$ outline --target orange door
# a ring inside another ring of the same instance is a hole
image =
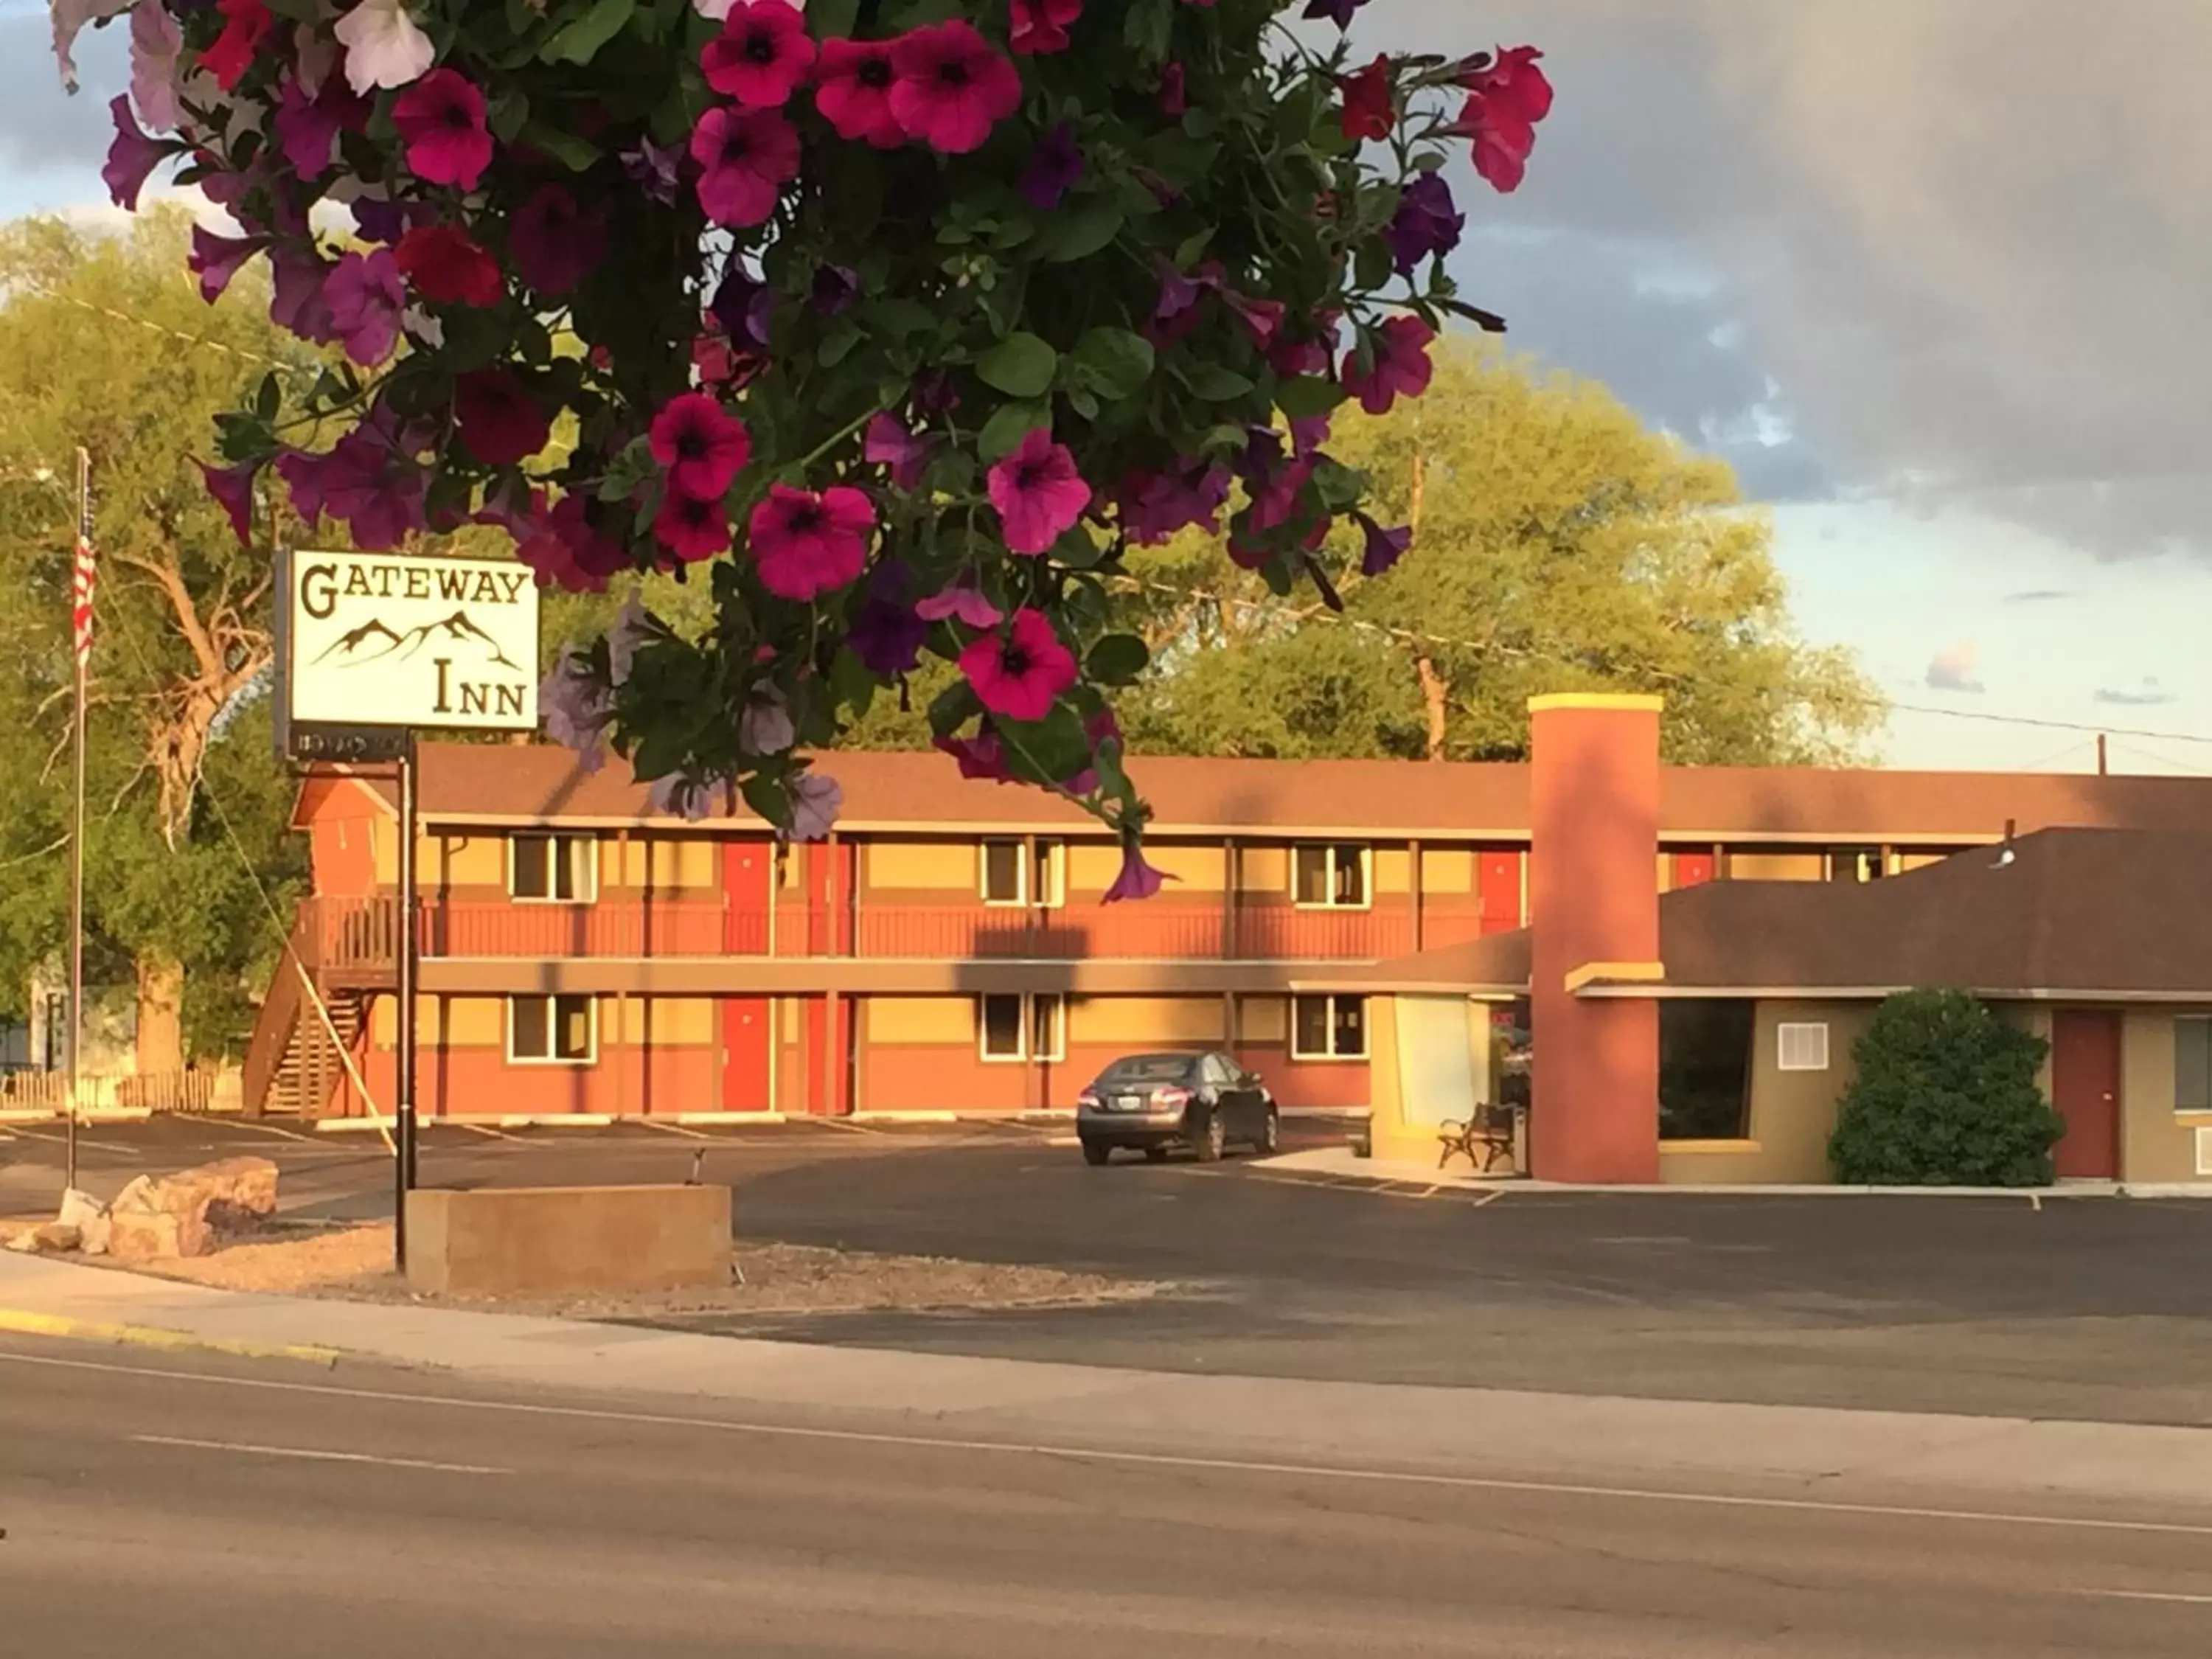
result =
[[[770,1099],[770,1008],[766,998],[724,998],[720,1000],[722,1072],[720,1109],[729,1111],[767,1110],[775,1104]],[[765,840],[730,841],[722,844],[721,867],[725,912],[723,948],[727,956],[763,955],[766,948],[766,910],[771,896],[772,848]]]
[[[1486,851],[1478,854],[1479,867],[1478,882],[1481,933],[1486,935],[1519,928],[1522,925],[1523,854],[1518,851]]]
[[[1674,885],[1678,890],[1711,882],[1716,877],[1716,860],[1711,853],[1677,853],[1674,856]]]
[[[2055,1150],[2056,1174],[2065,1178],[2114,1179],[2118,1172],[2119,1015],[2112,1011],[2062,1009],[2054,1012],[2052,1038],[2052,1103],[2066,1121],[2066,1132]]]

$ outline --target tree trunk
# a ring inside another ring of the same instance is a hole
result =
[[[137,1070],[141,1076],[181,1072],[185,1065],[181,1024],[183,983],[182,969],[176,963],[152,955],[143,955],[137,961],[137,1011],[135,1057]]]
[[[1425,651],[1416,654],[1415,662],[1423,696],[1426,732],[1425,757],[1431,762],[1446,759],[1449,684],[1437,670],[1431,656]]]

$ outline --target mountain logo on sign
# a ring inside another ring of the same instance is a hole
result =
[[[521,668],[505,654],[495,639],[460,611],[447,618],[398,633],[380,619],[373,618],[342,635],[313,660],[317,665],[328,661],[338,668],[354,667],[386,660],[410,659],[434,640],[449,643],[481,643],[492,664],[520,672]]]

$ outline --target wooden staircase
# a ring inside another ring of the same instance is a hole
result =
[[[259,1012],[243,1067],[243,1105],[248,1116],[284,1112],[310,1120],[328,1115],[348,1077],[346,1054],[361,1063],[362,1037],[370,994],[396,986],[395,914],[388,901],[373,899],[341,903],[305,900]],[[318,998],[330,1016],[327,1023],[316,1006]],[[308,996],[301,970],[316,992]]]

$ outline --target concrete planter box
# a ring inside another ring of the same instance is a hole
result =
[[[408,1195],[407,1277],[411,1289],[434,1295],[507,1295],[644,1291],[724,1285],[730,1282],[732,1257],[731,1191],[727,1187],[670,1185],[476,1190],[420,1189]]]

